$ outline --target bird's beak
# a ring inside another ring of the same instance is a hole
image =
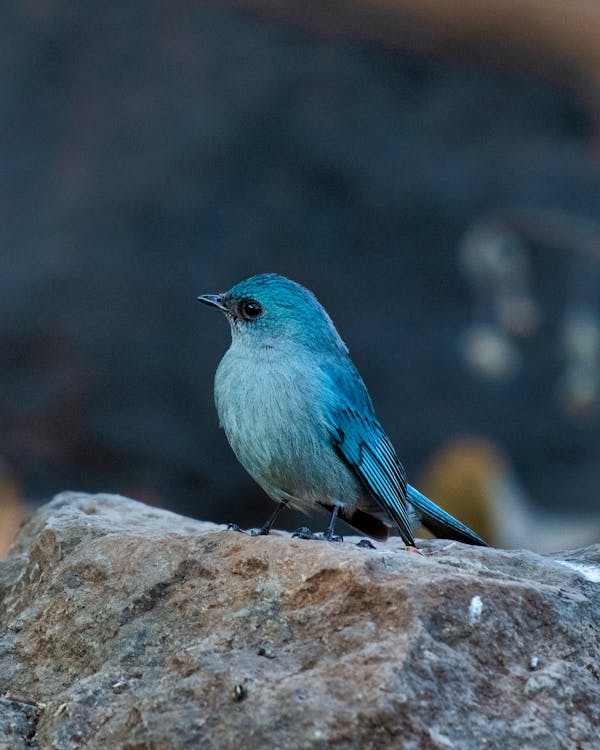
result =
[[[215,307],[223,312],[227,312],[227,308],[222,304],[222,295],[214,294],[205,294],[197,297],[198,301],[200,301],[205,304]]]

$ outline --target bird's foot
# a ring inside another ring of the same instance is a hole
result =
[[[364,538],[357,542],[356,545],[357,547],[362,548],[372,549],[376,549],[375,545],[368,539]]]
[[[314,540],[319,538],[318,536],[312,533],[308,527],[300,527],[292,532],[291,536],[302,539],[310,540]]]
[[[238,524],[232,523],[228,523],[227,525],[227,529],[230,530],[240,533],[244,534],[248,534],[248,532],[247,532],[241,528]]]
[[[269,534],[269,529],[264,527],[260,529],[252,529],[248,531],[241,528],[238,524],[232,523],[228,523],[227,528],[228,530],[232,530],[236,532],[255,537]]]
[[[270,531],[267,527],[263,527],[259,529],[254,529],[250,530],[250,535],[254,537],[270,535]]]
[[[317,537],[323,540],[331,542],[336,542],[340,543],[343,542],[343,536],[339,535],[335,535],[330,532],[325,532]]]
[[[308,540],[338,542],[343,542],[343,537],[326,532],[319,534],[315,534],[307,527],[301,527],[292,532],[292,537]]]

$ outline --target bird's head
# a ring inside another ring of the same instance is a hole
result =
[[[233,286],[229,291],[219,294],[207,294],[199,296],[198,300],[222,311],[229,320],[233,340],[249,346],[279,348],[291,343],[317,350],[347,350],[327,313],[312,292],[296,282],[276,274],[260,274],[248,278]]]

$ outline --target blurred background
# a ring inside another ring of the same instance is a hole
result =
[[[271,503],[238,465],[218,425],[212,398],[213,373],[230,340],[226,321],[194,300],[199,293],[223,291],[252,272],[278,271],[312,288],[331,314],[373,396],[380,419],[402,456],[410,479],[498,544],[550,550],[600,540],[600,7],[590,0],[492,0],[457,4],[444,0],[352,0],[346,3],[202,2],[22,0],[4,5],[0,27],[0,212],[0,556],[25,512],[65,489],[115,492],[208,520],[259,526],[271,512]],[[281,523],[291,529],[303,521],[289,514]]]

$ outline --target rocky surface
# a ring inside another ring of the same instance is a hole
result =
[[[528,748],[592,750],[600,745],[600,545],[548,558],[529,552],[474,548],[437,540],[423,543],[424,555],[407,552],[395,541],[366,550],[347,540],[342,544],[296,540],[284,534],[255,538],[151,508],[118,496],[64,493],[39,510],[23,528],[9,557],[0,566],[0,748],[121,748],[125,750],[184,748],[457,748]]]

